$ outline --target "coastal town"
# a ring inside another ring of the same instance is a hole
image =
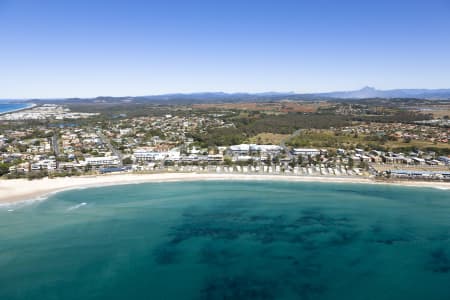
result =
[[[4,114],[0,116],[0,174],[5,178],[29,178],[56,177],[123,172],[145,173],[176,172],[230,173],[338,177],[361,177],[387,180],[391,179],[450,180],[450,162],[448,142],[450,131],[446,118],[401,122],[352,122],[340,127],[332,126],[325,128],[296,128],[291,133],[271,134],[277,138],[267,139],[263,133],[232,144],[233,139],[224,142],[204,141],[216,131],[236,130],[239,119],[233,116],[242,114],[242,110],[231,110],[227,108],[216,111],[193,110],[189,107],[170,108],[164,113],[128,117],[127,112],[102,119],[100,112],[77,112],[64,105],[50,104],[41,104],[19,111]],[[349,108],[345,105],[337,105],[336,114],[348,114]],[[393,144],[404,146],[391,151]],[[417,145],[409,148],[404,145]],[[433,148],[420,146],[433,145]]]
[[[443,300],[450,298],[450,0],[309,1],[305,0],[148,1],[26,1],[0,0],[0,300],[122,300],[126,299],[203,300]]]
[[[450,0],[346,1],[319,0],[125,1],[38,1],[0,0],[0,300],[341,300],[450,300]]]

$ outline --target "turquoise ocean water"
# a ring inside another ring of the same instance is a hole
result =
[[[0,113],[5,113],[7,112],[16,110],[26,108],[31,105],[24,103],[6,103],[0,102]]]
[[[267,182],[221,182],[155,183],[67,191],[51,196],[48,200],[23,206],[0,208],[0,299],[285,299],[450,299],[450,191],[373,185]]]

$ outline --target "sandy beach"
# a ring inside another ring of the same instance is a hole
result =
[[[407,181],[391,182],[387,183],[375,181],[369,178],[304,176],[268,175],[225,174],[203,173],[161,173],[159,174],[116,174],[92,176],[71,177],[50,179],[46,178],[32,181],[22,179],[8,180],[0,180],[0,204],[9,204],[24,201],[42,199],[53,193],[70,189],[96,187],[112,185],[144,183],[147,182],[155,182],[211,180],[270,180],[300,182],[322,182],[345,183],[378,184],[384,184],[445,189],[450,189],[450,183],[436,182]]]

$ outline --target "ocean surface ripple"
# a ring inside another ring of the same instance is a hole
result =
[[[49,200],[15,208],[13,212],[0,208],[0,299],[332,299],[450,299],[450,193],[443,190],[371,185],[277,182],[213,182],[194,182],[150,183],[67,191],[50,196]]]

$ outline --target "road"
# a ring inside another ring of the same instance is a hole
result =
[[[290,151],[287,147],[285,143],[286,143],[286,141],[299,135],[301,131],[301,129],[297,129],[292,135],[287,138],[282,140],[280,143],[280,145],[291,160],[294,156],[295,157]]]
[[[119,166],[121,167],[123,166],[122,159],[123,161],[123,156],[121,152],[113,147],[113,146],[108,138],[101,133],[101,131],[96,131],[97,134],[104,144],[106,144],[109,149],[113,154],[119,158]]]

